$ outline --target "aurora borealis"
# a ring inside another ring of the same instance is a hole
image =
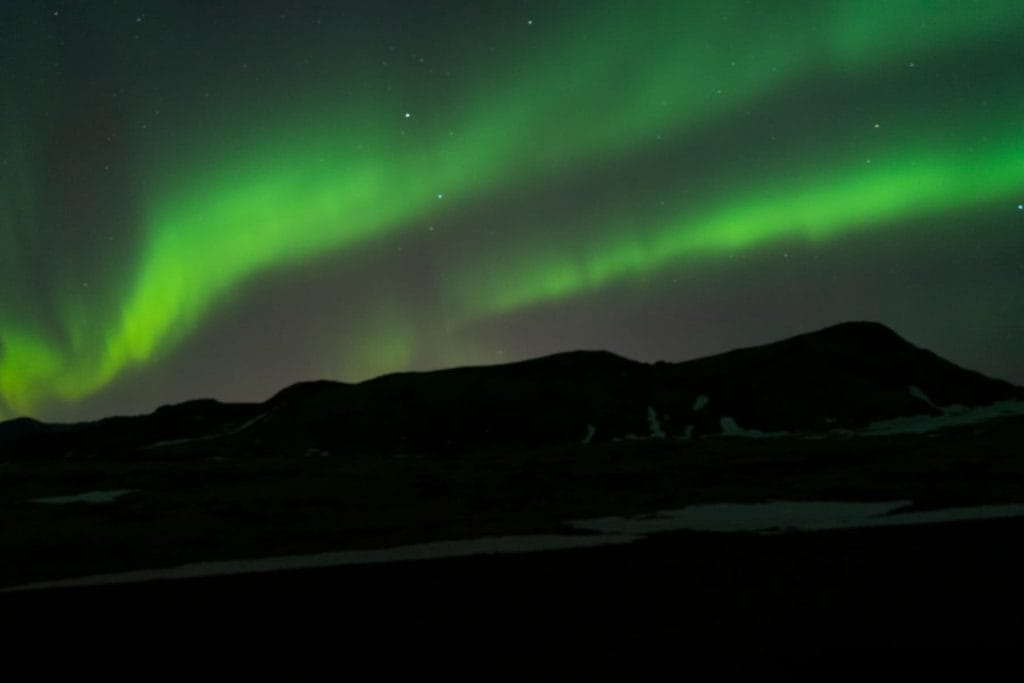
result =
[[[1024,3],[1007,1],[900,0],[655,2],[16,2],[0,7],[0,418],[78,419],[143,411],[196,396],[260,401],[287,383],[320,377],[353,381],[392,371],[497,362],[575,348],[603,348],[643,360],[681,360],[854,319],[875,319],[960,364],[1015,381],[1024,382],[1024,90]]]

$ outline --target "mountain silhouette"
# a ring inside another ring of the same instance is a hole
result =
[[[298,383],[257,404],[225,404],[208,398],[160,408],[150,415],[110,418],[90,423],[51,425],[24,418],[0,424],[0,448],[7,457],[102,455],[131,457],[146,453],[314,455],[356,453],[395,455],[453,455],[648,437],[682,439],[722,434],[791,433],[863,428],[874,422],[910,416],[939,416],[951,409],[1024,398],[1023,388],[962,368],[908,342],[880,323],[848,322],[773,343],[679,363],[640,363],[603,351],[575,351],[501,365],[391,374],[356,384],[322,381]]]

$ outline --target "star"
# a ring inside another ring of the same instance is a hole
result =
[[[405,112],[404,114],[404,118],[408,119],[411,118],[411,112]]]
[[[1017,205],[1017,209],[1020,211],[1024,211],[1024,203],[1022,203]]]
[[[439,199],[439,200],[444,198],[444,194],[442,193],[437,193],[436,197]]]

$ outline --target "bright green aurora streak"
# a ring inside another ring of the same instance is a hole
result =
[[[128,371],[152,363],[194,333],[232,294],[261,274],[299,266],[314,257],[381,239],[397,239],[441,213],[472,205],[500,205],[507,194],[568,183],[595,167],[628,166],[663,139],[684,145],[717,122],[738,119],[767,102],[825,81],[861,89],[892,72],[1017,40],[1024,16],[1021,3],[939,1],[770,3],[757,10],[742,2],[683,3],[674,0],[631,9],[626,3],[583,3],[535,26],[492,37],[511,45],[506,57],[453,74],[454,86],[435,100],[411,87],[408,101],[350,94],[340,101],[320,82],[284,102],[274,120],[261,120],[260,133],[211,140],[206,131],[184,129],[172,139],[138,147],[142,174],[137,250],[113,300],[89,299],[63,282],[53,292],[56,327],[19,304],[29,287],[20,244],[34,229],[34,207],[45,200],[44,188],[32,187],[25,121],[2,128],[9,168],[0,192],[0,419],[81,401]],[[808,142],[775,159],[761,160],[713,191],[659,211],[637,212],[628,201],[604,207],[600,218],[573,229],[568,243],[547,241],[544,234],[567,227],[542,211],[522,215],[523,232],[505,240],[509,248],[453,260],[443,291],[446,307],[461,325],[593,292],[613,282],[721,253],[762,248],[776,239],[795,236],[817,241],[860,229],[886,229],[897,221],[1013,199],[1024,183],[1024,101],[1020,68],[1009,68],[985,87],[991,101],[983,112],[956,102],[941,116],[922,122],[920,109],[894,98],[876,104],[887,113],[885,135],[863,142],[852,129],[839,128],[834,146]],[[387,315],[402,338],[369,340],[362,347],[383,349],[383,363],[402,363],[410,354],[410,324]],[[666,181],[682,191],[692,177],[680,171]],[[233,104],[232,114],[245,119],[245,102]]]

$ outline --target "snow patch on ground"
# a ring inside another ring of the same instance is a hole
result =
[[[788,435],[788,432],[765,432],[753,429],[747,429],[740,427],[733,417],[725,416],[720,419],[720,424],[723,436],[754,437],[759,438],[776,437]]]
[[[513,554],[631,543],[639,538],[627,534],[601,535],[564,535],[550,534],[489,537],[475,539],[424,543],[374,550],[356,550],[184,564],[176,567],[97,575],[70,579],[40,582],[3,589],[0,592],[76,587],[217,576],[259,573],[288,570],[413,561],[481,555]]]
[[[708,405],[710,400],[707,395],[701,394],[696,398],[692,408],[693,412],[698,412]]]
[[[196,437],[168,440],[156,442],[144,446],[139,450],[145,450],[196,442],[212,440],[236,435],[248,429],[269,415],[275,409],[271,409],[248,420],[234,428],[222,433],[210,434]]]
[[[654,407],[649,405],[647,409],[647,420],[652,438],[659,438],[664,439],[666,435],[661,425]]]
[[[750,504],[722,503],[692,506],[678,510],[663,511],[646,517],[605,517],[571,522],[570,527],[605,534],[644,535],[668,531],[746,532],[775,533],[789,531],[815,531],[941,523],[947,522],[1024,517],[1024,504],[995,505],[944,509],[918,512],[897,512],[910,505],[911,501],[898,500],[882,502],[793,501],[777,501]]]
[[[590,535],[519,535],[424,543],[374,550],[355,550],[186,564],[181,566],[40,582],[0,589],[4,592],[259,573],[286,570],[452,558],[476,555],[513,554],[625,544],[641,540],[651,534],[675,531],[774,533],[796,531],[815,531],[925,524],[1024,517],[1024,504],[993,505],[922,511],[899,511],[911,506],[909,500],[878,502],[802,501],[777,501],[750,504],[722,503],[699,505],[638,517],[606,517],[568,522],[569,527],[594,533]]]
[[[596,429],[593,425],[588,423],[587,426],[587,432],[581,443],[585,445],[589,444],[592,440],[596,433]]]
[[[69,504],[78,503],[99,504],[112,503],[123,496],[136,491],[136,489],[121,489],[117,490],[100,490],[71,495],[36,498],[29,501],[30,502],[48,504]]]
[[[1024,415],[1024,401],[999,401],[990,405],[968,408],[957,406],[944,410],[944,414],[939,416],[920,415],[896,418],[872,423],[858,433],[867,435],[920,434],[939,430],[948,427],[974,424],[1000,417],[1019,415]]]
[[[941,410],[930,398],[923,390],[916,386],[911,385],[908,388],[910,394],[916,398],[924,402],[929,406],[937,410]]]

